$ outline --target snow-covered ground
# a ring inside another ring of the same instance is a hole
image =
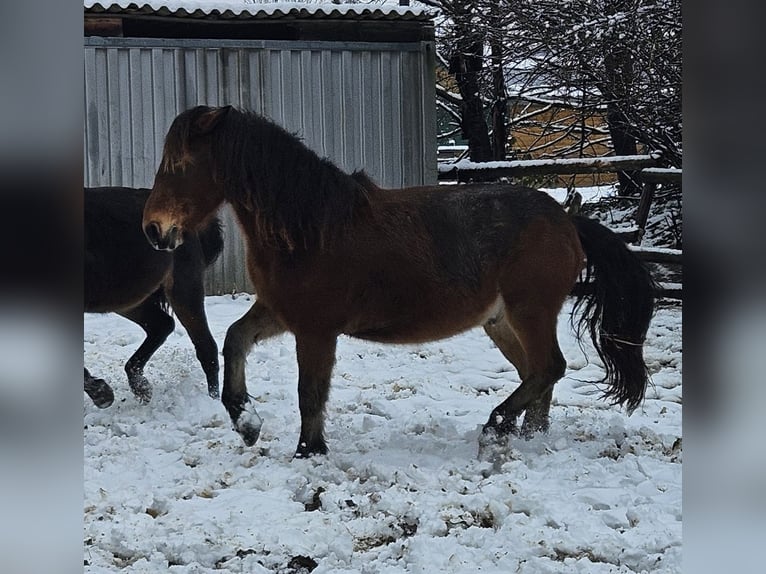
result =
[[[569,369],[555,389],[550,433],[513,442],[512,459],[498,468],[477,458],[477,436],[490,411],[518,385],[518,375],[479,328],[447,340],[414,346],[387,346],[340,338],[327,419],[328,456],[292,461],[298,436],[297,375],[292,336],[286,335],[257,346],[248,357],[247,380],[265,425],[256,447],[245,448],[220,403],[206,396],[204,377],[187,335],[179,325],[145,370],[155,389],[151,404],[139,405],[128,389],[122,365],[142,340],[142,330],[116,315],[86,315],[84,361],[93,374],[110,380],[117,396],[114,406],[100,411],[84,397],[84,530],[85,572],[350,573],[587,573],[681,572],[681,466],[682,359],[680,306],[659,306],[651,327],[645,351],[653,382],[643,407],[631,416],[599,399],[597,387],[588,382],[600,378],[601,370],[592,352],[588,363],[568,326],[569,304],[565,306],[558,331]],[[221,346],[227,327],[250,307],[251,295],[208,297],[206,303],[212,332]]]

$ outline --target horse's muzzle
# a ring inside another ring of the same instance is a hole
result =
[[[144,232],[150,244],[157,250],[172,251],[182,244],[182,237],[177,227],[173,225],[164,234],[160,224],[156,222],[149,222],[144,228]]]

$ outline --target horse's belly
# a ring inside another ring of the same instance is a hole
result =
[[[144,264],[128,265],[123,268],[119,268],[115,265],[105,265],[95,268],[86,266],[84,277],[84,311],[91,313],[100,313],[126,311],[136,306],[162,286],[163,283],[172,269],[171,261],[160,258]]]
[[[485,323],[502,312],[503,304],[501,297],[497,296],[486,301],[478,301],[444,302],[427,305],[407,313],[398,313],[381,316],[375,320],[363,320],[346,330],[345,334],[358,338],[378,342],[400,344],[421,343],[450,337]]]

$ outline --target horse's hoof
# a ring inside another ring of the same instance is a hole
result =
[[[492,435],[502,437],[509,435],[513,435],[518,436],[517,416],[507,416],[493,413],[489,418],[488,422],[482,427],[482,435]]]
[[[326,455],[328,451],[327,445],[323,442],[310,446],[301,440],[298,445],[294,458],[299,459],[307,459],[317,455]]]
[[[213,399],[220,399],[220,395],[218,387],[214,387],[209,387],[208,390],[208,395]]]
[[[530,440],[537,433],[542,433],[544,434],[548,432],[548,426],[530,425],[522,425],[522,426],[518,433],[517,433],[519,437],[526,440]]]
[[[485,426],[479,438],[478,460],[491,463],[494,471],[499,472],[504,463],[512,460],[511,433],[499,433],[497,429]]]
[[[113,391],[107,384],[99,395],[91,397],[95,406],[102,409],[110,407],[113,403],[115,398]]]
[[[519,434],[520,437],[528,440],[533,437],[536,433],[547,433],[550,426],[550,419],[548,415],[539,416],[531,415],[528,411],[525,415]]]
[[[258,440],[262,426],[262,419],[254,408],[248,403],[243,408],[236,421],[233,422],[235,431],[241,436],[246,446],[253,446]]]
[[[241,424],[237,426],[237,431],[241,436],[245,445],[249,447],[254,446],[258,439],[260,434],[260,427],[255,426],[248,424]]]
[[[142,376],[130,380],[129,382],[131,390],[140,404],[148,404],[152,397],[152,388],[147,379]]]
[[[95,406],[102,409],[107,408],[113,404],[115,396],[112,389],[104,380],[99,379],[87,382],[85,390]]]

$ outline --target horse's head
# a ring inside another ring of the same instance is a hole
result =
[[[181,113],[175,118],[166,136],[162,160],[155,178],[152,191],[145,205],[143,216],[143,229],[149,241],[156,249],[171,251],[183,243],[184,233],[197,231],[212,217],[224,199],[223,183],[216,180],[213,159],[213,133],[230,110],[229,106],[221,108],[199,106]]]

